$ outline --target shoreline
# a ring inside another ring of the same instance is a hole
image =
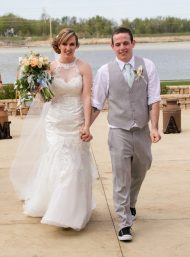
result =
[[[171,36],[151,37],[134,37],[137,43],[157,43],[176,42],[189,42],[190,40],[190,35],[186,35],[182,36]],[[39,41],[30,41],[26,40],[24,41],[19,43],[19,42],[16,43],[0,41],[0,48],[19,47],[33,47],[48,46],[51,44],[51,40]],[[81,45],[85,45],[102,44],[110,44],[110,38],[80,38],[79,41]]]
[[[156,43],[173,42],[189,42],[190,40],[190,35],[185,35],[183,36],[171,36],[153,37],[134,37],[135,41],[138,43]],[[84,38],[79,40],[82,46],[82,44],[110,44],[110,38],[98,38],[86,39]]]

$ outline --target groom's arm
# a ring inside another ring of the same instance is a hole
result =
[[[100,109],[99,111],[96,107],[92,107],[91,115],[91,119],[90,124],[92,125],[95,120],[99,114],[100,113]]]
[[[149,106],[150,113],[151,129],[151,137],[152,143],[154,143],[158,142],[161,138],[158,128],[159,117],[160,107],[160,101],[154,103]]]
[[[99,68],[95,77],[93,85],[92,100],[91,120],[91,126],[103,108],[104,106],[104,104],[108,94],[109,81],[109,77],[107,64],[106,64]]]

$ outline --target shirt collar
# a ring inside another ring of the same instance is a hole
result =
[[[120,60],[116,57],[116,61],[118,64],[121,71],[124,69],[124,66],[126,63],[122,61]],[[129,62],[126,62],[129,63],[132,67],[134,70],[134,57],[133,55]]]

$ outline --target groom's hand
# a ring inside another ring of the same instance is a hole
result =
[[[84,126],[82,126],[80,130],[80,138],[85,142],[90,142],[88,141],[92,140],[93,137],[90,132],[89,129],[84,128]]]
[[[151,132],[151,136],[150,134],[152,143],[157,143],[160,139],[161,141],[161,137],[159,132],[158,129],[152,129]]]
[[[88,142],[93,139],[93,136],[91,134],[85,135],[87,134],[83,134],[82,133],[81,138],[84,142]]]

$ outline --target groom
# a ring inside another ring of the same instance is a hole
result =
[[[132,33],[128,28],[120,27],[113,32],[111,39],[111,46],[116,56],[115,60],[102,66],[98,71],[96,75],[93,90],[93,100],[92,123],[103,108],[105,100],[108,99],[109,107],[108,111],[109,133],[108,141],[112,163],[113,181],[113,196],[115,209],[119,219],[119,225],[120,229],[118,235],[119,240],[124,241],[128,241],[132,240],[131,227],[136,214],[136,204],[139,191],[147,170],[150,168],[152,159],[151,152],[151,142],[156,143],[161,139],[158,129],[160,93],[160,80],[154,64],[151,60],[138,57],[133,55],[133,50],[135,43]],[[148,124],[150,118],[151,124],[151,130],[150,132]]]

